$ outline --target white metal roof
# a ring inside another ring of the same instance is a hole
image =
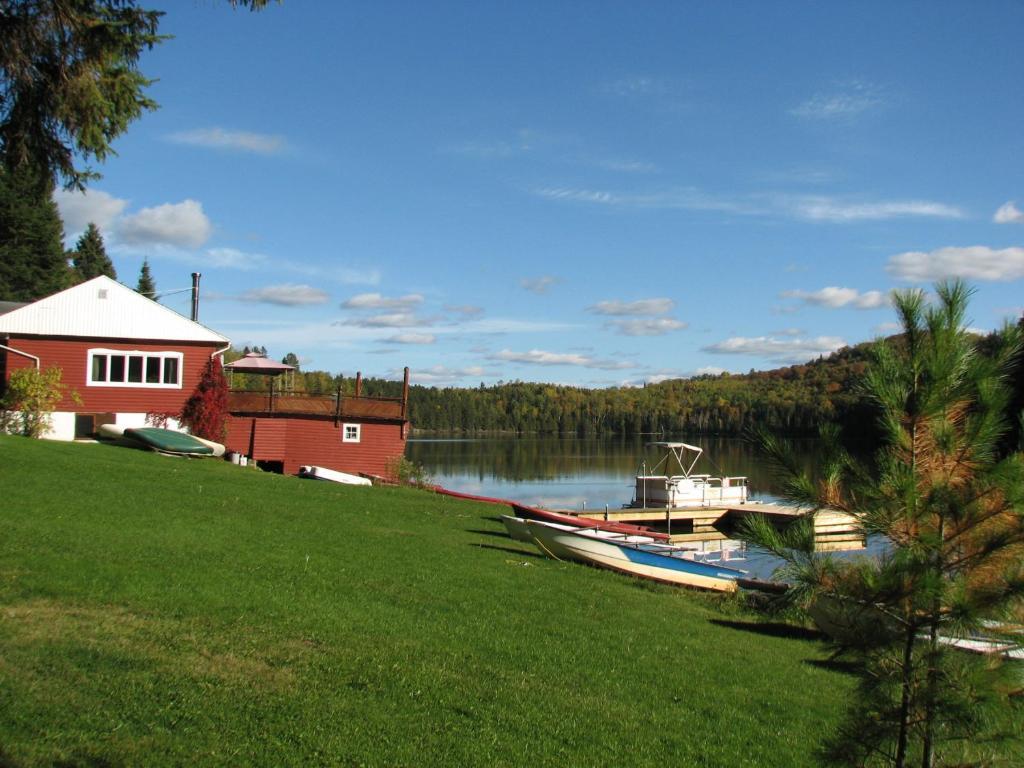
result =
[[[146,297],[106,276],[100,276],[7,313],[0,316],[0,334],[25,334],[51,336],[208,342],[224,345],[230,343],[227,338]]]

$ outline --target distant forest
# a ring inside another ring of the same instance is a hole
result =
[[[867,367],[869,342],[805,364],[745,374],[724,374],[672,380],[644,386],[595,389],[516,381],[472,388],[410,386],[409,416],[416,431],[462,433],[501,432],[517,434],[608,435],[663,435],[693,434],[735,436],[757,425],[791,436],[815,434],[824,421],[843,425],[850,437],[868,439],[874,422],[870,406],[858,394],[857,383]],[[355,379],[313,370],[296,375],[295,389],[312,394],[335,394],[340,386],[346,396],[354,395]],[[400,398],[402,382],[371,378],[362,379],[362,395]],[[1017,401],[1011,405],[1014,423],[1024,404],[1024,365],[1017,365]],[[260,380],[247,384],[236,377],[235,387],[259,388]],[[994,337],[979,338],[979,347],[983,354]],[[294,355],[286,355],[286,362],[297,363]],[[901,343],[897,336],[882,343]]]
[[[869,343],[846,348],[813,362],[767,371],[676,379],[640,387],[593,389],[516,381],[469,388],[409,386],[409,416],[416,431],[461,433],[502,432],[515,434],[610,435],[739,435],[757,425],[788,435],[814,435],[823,422],[841,423],[852,437],[868,438],[873,422],[871,407],[858,396],[857,383],[867,366]],[[315,394],[334,395],[340,386],[344,395],[355,394],[355,379],[317,371],[304,371],[295,376],[295,390]],[[375,397],[402,397],[402,382],[368,378],[362,380],[362,394]],[[258,388],[266,384],[257,377],[235,377],[235,388]],[[1018,402],[1013,405],[1015,415],[1024,407],[1020,394],[1024,389],[1024,366],[1017,366]],[[979,339],[983,353],[991,339]],[[899,337],[892,337],[884,343],[899,343]],[[298,363],[290,353],[284,360]],[[233,350],[229,360],[242,354]]]

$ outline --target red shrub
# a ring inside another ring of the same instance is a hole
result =
[[[182,423],[188,426],[192,434],[212,441],[223,441],[225,434],[225,422],[227,414],[228,389],[219,358],[211,358],[208,362],[194,392],[184,406],[179,418]]]

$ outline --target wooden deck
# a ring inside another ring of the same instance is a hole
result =
[[[744,504],[686,508],[628,508],[602,511],[592,510],[571,514],[590,519],[655,525],[668,531],[673,542],[720,540],[729,538],[739,520],[749,515],[763,514],[780,526],[804,514],[796,508],[778,504],[748,502]],[[852,516],[839,510],[823,509],[814,514],[816,547],[820,551],[846,551],[864,548],[865,541]]]

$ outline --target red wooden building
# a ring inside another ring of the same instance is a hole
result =
[[[109,278],[99,277],[30,304],[0,303],[0,393],[12,372],[23,367],[60,367],[66,390],[52,417],[52,427],[46,437],[69,440],[94,434],[97,425],[110,423],[126,427],[145,427],[147,414],[178,414],[193,392],[209,359],[230,349],[230,340]],[[315,465],[349,473],[388,476],[392,463],[403,455],[407,436],[408,368],[401,398],[362,397],[358,384],[355,397],[318,397],[276,392],[230,392],[226,442],[228,449],[257,461],[266,468],[294,475],[302,465]],[[250,367],[234,365],[241,372],[273,374],[289,367],[261,358]],[[181,428],[173,417],[167,426]]]
[[[5,305],[0,316],[0,390],[15,369],[32,366],[43,369],[53,366],[61,367],[65,393],[53,416],[49,438],[68,439],[92,434],[98,424],[112,423],[128,427],[144,426],[147,413],[179,413],[198,382],[202,369],[210,358],[230,348],[228,339],[103,275],[38,301],[20,306]]]
[[[405,369],[402,398],[376,398],[362,396],[358,377],[355,396],[314,396],[292,393],[275,393],[272,385],[268,392],[246,392],[232,391],[229,395],[229,417],[226,444],[229,450],[245,455],[265,468],[293,475],[304,465],[320,466],[347,473],[386,477],[393,475],[393,462],[403,456],[410,425],[407,416],[409,369]],[[240,361],[234,365],[234,371],[267,373],[267,366],[243,367]]]

